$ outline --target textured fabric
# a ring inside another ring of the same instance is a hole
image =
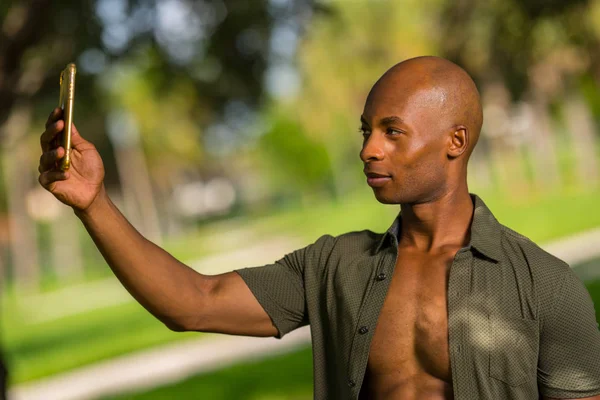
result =
[[[559,398],[580,398],[600,394],[600,334],[591,297],[582,283],[565,262],[547,253],[525,237],[500,224],[478,196],[471,194],[474,204],[470,244],[458,251],[450,268],[448,287],[448,314],[449,346],[454,399],[538,399],[541,394]],[[319,399],[354,399],[358,397],[368,361],[370,344],[395,266],[398,243],[399,215],[387,232],[379,235],[370,231],[352,232],[335,237],[324,235],[313,244],[289,254],[274,264],[237,270],[277,327],[279,337],[303,325],[311,324],[314,370],[314,398]]]

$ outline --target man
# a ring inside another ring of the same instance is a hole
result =
[[[368,183],[381,203],[400,204],[401,213],[386,233],[354,232],[335,237],[326,236],[270,265],[213,276],[198,274],[140,235],[109,200],[103,185],[104,170],[97,150],[74,130],[71,170],[64,173],[56,170],[56,163],[64,154],[64,149],[50,145],[64,125],[58,109],[52,113],[41,137],[40,183],[63,203],[72,206],[119,280],[143,306],[174,331],[189,330],[243,335],[280,337],[300,326],[310,324],[314,351],[315,399],[536,399],[575,398],[600,399],[600,335],[589,293],[567,265],[522,236],[499,224],[479,197],[469,194],[467,186],[467,161],[478,139],[483,119],[478,91],[466,72],[449,61],[434,57],[421,57],[402,62],[385,73],[369,93],[361,119],[364,142],[360,153]]]

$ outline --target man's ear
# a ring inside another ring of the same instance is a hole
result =
[[[469,142],[468,131],[465,126],[456,126],[450,134],[450,137],[448,151],[448,158],[456,158],[465,153],[468,147]]]

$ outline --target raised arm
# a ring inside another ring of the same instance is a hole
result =
[[[75,213],[81,220],[103,256],[117,277],[134,298],[169,328],[176,331],[191,330],[255,336],[275,336],[277,331],[270,318],[239,275],[234,272],[212,276],[202,275],[174,258],[167,252],[143,237],[127,220],[108,197],[103,184],[104,170],[102,161],[94,145],[81,137],[77,129],[73,127],[72,141],[71,166],[66,173],[57,168],[58,162],[64,155],[64,149],[56,144],[56,138],[63,128],[60,109],[56,109],[50,116],[41,139],[42,155],[40,159],[39,183],[62,202],[72,207]]]

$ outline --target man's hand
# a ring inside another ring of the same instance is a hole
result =
[[[61,171],[58,162],[65,154],[65,149],[59,145],[59,134],[64,128],[64,123],[62,119],[62,112],[61,108],[56,108],[50,115],[46,123],[46,129],[42,134],[40,140],[42,152],[38,170],[40,172],[39,181],[42,186],[49,191],[61,202],[72,207],[76,210],[82,211],[87,209],[97,197],[101,190],[104,177],[104,169],[102,160],[94,145],[81,137],[77,129],[73,125],[72,134],[71,165],[67,171]]]

